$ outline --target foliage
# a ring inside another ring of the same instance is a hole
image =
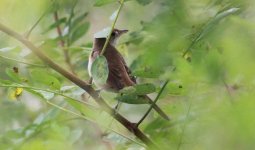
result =
[[[161,95],[157,104],[171,117],[172,121],[165,121],[156,114],[152,113],[140,126],[141,130],[149,137],[162,149],[253,149],[255,137],[254,123],[253,118],[255,111],[254,107],[255,89],[254,69],[255,63],[254,58],[255,40],[254,15],[255,3],[251,0],[208,0],[192,0],[188,1],[180,0],[126,0],[118,18],[116,28],[128,28],[131,33],[121,38],[117,47],[127,61],[139,84],[122,90],[117,94],[101,90],[100,94],[113,108],[118,103],[116,99],[123,102],[118,111],[132,122],[137,122],[148,109],[150,105],[135,105],[145,103],[138,95],[148,94],[152,97],[156,97],[161,90],[163,82],[169,79],[169,83]],[[0,32],[0,93],[1,97],[0,106],[0,149],[76,149],[142,149],[146,146],[110,116],[99,108],[91,97],[81,89],[44,64],[25,47]],[[91,0],[31,1],[27,0],[13,2],[6,0],[0,0],[1,23],[21,33],[29,34],[28,38],[56,63],[73,72],[85,81],[89,80],[87,68],[89,54],[92,48],[93,34],[102,29],[111,26],[114,18],[120,2],[112,0]],[[93,78],[99,78],[105,83],[108,73],[104,56],[99,56],[92,70]],[[58,14],[58,19],[54,19],[54,15]]]

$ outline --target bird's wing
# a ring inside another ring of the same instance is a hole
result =
[[[136,79],[135,76],[132,75],[132,71],[130,69],[127,65],[124,59],[120,53],[118,52],[119,57],[120,56],[122,63],[123,64],[128,75],[133,82],[136,83]]]
[[[135,83],[130,77],[128,71],[126,70],[126,66],[127,67],[123,58],[117,51],[116,49],[112,47],[112,51],[110,52],[106,50],[106,53],[104,54],[106,57],[108,64],[109,72],[108,81],[107,79],[108,85],[112,88],[116,90],[119,90],[125,87],[134,85]]]

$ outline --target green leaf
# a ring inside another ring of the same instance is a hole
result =
[[[15,49],[18,48],[14,46],[12,47],[5,47],[0,49],[0,52],[7,52]]]
[[[144,95],[152,93],[156,91],[156,89],[154,85],[150,83],[147,83],[143,84],[138,84],[133,87],[136,89],[135,94],[140,95]]]
[[[45,119],[45,115],[46,114],[42,113],[40,114],[34,119],[33,124],[38,125],[42,123]]]
[[[149,83],[144,83],[146,84],[139,84],[132,86],[126,87],[120,90],[119,93],[126,94],[144,95],[152,93],[156,91],[156,89],[154,85]]]
[[[66,17],[60,19],[56,22],[55,22],[46,29],[43,33],[45,33],[53,29],[54,29],[64,23],[66,23],[67,19]]]
[[[224,11],[218,14],[210,21],[206,25],[199,35],[195,40],[195,42],[199,41],[202,38],[212,30],[218,22],[226,17],[235,13],[240,9],[238,8],[231,8],[229,9]]]
[[[0,53],[5,54],[3,56],[7,57],[11,57],[16,58],[17,57],[17,53],[18,54],[22,51],[21,47],[15,46],[11,46],[13,47],[6,47],[0,48]]]
[[[135,87],[131,86],[127,87],[126,87],[120,90],[119,93],[126,94],[136,93],[134,92],[136,91]]]
[[[36,83],[36,82],[50,87],[52,89],[58,89],[56,90],[60,89],[61,85],[60,81],[55,77],[45,70],[39,69],[35,69],[31,71],[31,76],[34,82]]]
[[[96,3],[95,1],[94,6],[98,7],[108,4],[115,2],[118,2],[115,0],[96,0]]]
[[[153,133],[157,130],[160,129],[164,129],[171,126],[173,124],[170,120],[170,122],[162,119],[161,118],[157,118],[151,122],[144,128],[144,132],[149,133]]]
[[[144,68],[142,69],[138,69],[133,71],[132,75],[139,77],[146,78],[157,78],[161,75],[160,72],[160,71],[149,69]]]
[[[5,136],[12,139],[17,139],[22,138],[25,136],[22,134],[23,133],[18,130],[10,130],[11,131],[7,131],[5,134]]]
[[[44,91],[40,90],[32,90],[40,94],[44,99],[49,100],[53,98],[54,97],[54,93]]]
[[[81,38],[85,33],[86,35],[87,30],[88,31],[90,24],[88,22],[84,22],[86,23],[83,23],[76,27],[71,34],[71,43],[75,42],[76,41]]]
[[[0,79],[0,83],[5,85],[9,85],[13,83],[12,81],[8,80]]]
[[[129,39],[124,43],[131,43],[137,45],[138,45],[144,40],[144,36],[142,35],[141,31],[134,31],[136,32],[132,32],[128,35],[130,35]]]
[[[23,80],[19,77],[18,73],[14,72],[14,70],[9,68],[6,68],[5,72],[9,78],[13,80],[13,81],[20,82]]]
[[[122,102],[132,104],[144,104],[148,103],[148,99],[147,101],[142,95],[145,95],[156,91],[156,89],[154,85],[149,83],[144,83],[146,84],[140,84],[132,86],[126,87],[119,91],[119,93],[115,99],[116,99]]]
[[[151,0],[137,0],[138,3],[142,5],[147,5],[153,1]]]
[[[171,82],[169,83],[168,83],[166,92],[167,91],[169,91],[165,93],[164,91],[163,93],[167,94],[167,93],[175,95],[182,95],[184,92],[184,88],[182,84],[183,83],[175,82]]]
[[[70,91],[71,90],[77,87],[75,86],[71,85],[73,86],[62,86],[60,90],[62,92]]]
[[[65,101],[76,110],[77,110],[81,113],[84,113],[87,108],[82,105],[78,102],[68,98],[65,98]]]
[[[39,47],[44,50],[45,53],[52,58],[54,58],[55,61],[59,59],[62,59],[63,56],[61,54],[63,53],[59,53],[62,51],[58,51],[56,48],[58,44],[59,40],[57,39],[46,39],[46,40],[42,42],[42,43]],[[33,55],[32,52],[30,56],[26,56],[26,59],[30,59],[35,60],[34,58],[34,54]]]
[[[107,80],[109,72],[108,65],[106,58],[103,56],[98,56],[92,64],[91,70],[91,74],[95,83],[101,85],[105,84]]]
[[[121,102],[131,104],[146,104],[149,102],[144,98],[135,94],[118,94],[116,98],[115,99]]]
[[[68,137],[70,134],[70,128],[67,126],[61,125],[55,122],[52,122],[50,126],[53,131],[54,134],[56,134],[56,138],[57,137],[61,139],[64,139]]]
[[[71,131],[70,135],[68,139],[69,139],[68,142],[69,140],[71,144],[73,144],[79,140],[80,140],[81,135],[82,137],[83,130],[79,129],[74,129],[76,130]]]
[[[88,13],[89,12],[86,12],[82,14],[76,18],[74,20],[72,24],[72,27],[76,27],[77,25],[83,21],[83,19],[87,17]]]

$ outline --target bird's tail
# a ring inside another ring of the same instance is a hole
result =
[[[164,112],[163,111],[158,105],[154,104],[153,107],[154,110],[163,118],[167,120],[171,120],[170,119],[166,113]],[[153,104],[153,102],[150,97],[149,98],[146,94],[145,96],[147,100],[148,98],[149,103],[152,104]]]

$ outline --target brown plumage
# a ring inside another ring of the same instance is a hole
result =
[[[106,48],[106,49],[103,55],[104,55],[107,60],[108,63],[109,73],[106,85],[99,85],[95,84],[100,88],[108,90],[117,92],[125,87],[132,86],[136,84],[136,80],[134,76],[131,75],[131,71],[128,67],[124,59],[114,46],[115,46],[116,41],[122,34],[127,32],[127,30],[122,30],[114,29],[114,30],[111,35],[110,41]],[[92,63],[95,59],[100,53],[103,48],[106,38],[95,38],[94,41],[93,51],[92,52],[89,59],[89,66],[88,68],[90,73],[90,67]],[[169,120],[168,116],[156,105],[154,105],[154,109],[164,118],[168,120]],[[141,97],[145,97],[148,101],[148,103],[152,103],[152,100],[146,95],[145,95]]]

